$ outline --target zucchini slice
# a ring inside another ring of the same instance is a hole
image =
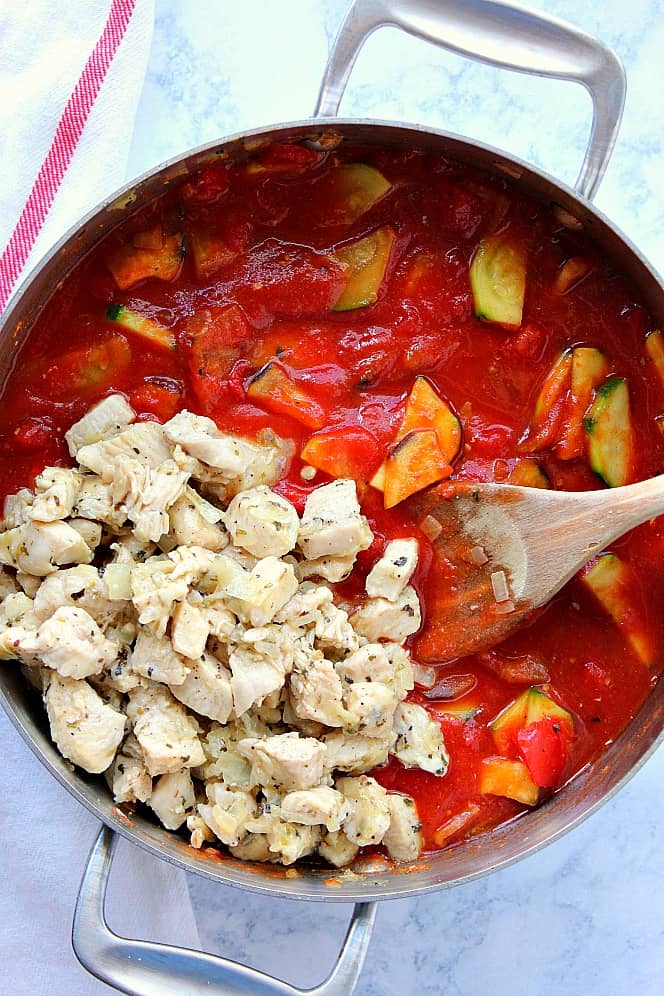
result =
[[[493,323],[515,328],[521,325],[526,284],[527,257],[524,249],[512,241],[502,236],[493,236],[481,241],[474,255],[470,269],[470,280],[474,303],[475,316]]]
[[[636,577],[631,567],[614,554],[608,553],[600,556],[580,574],[580,580],[586,589],[590,591],[601,606],[608,614],[621,631],[636,656],[648,667],[654,663],[654,652],[653,641],[649,635],[646,622],[639,610],[639,595]]]
[[[107,259],[107,265],[119,289],[126,290],[144,279],[153,278],[170,282],[178,276],[183,261],[183,239],[180,233],[163,237],[161,243],[157,247],[154,228],[135,237],[135,242],[143,242],[143,247],[136,244],[121,246]]]
[[[447,461],[451,463],[458,454],[461,443],[461,426],[459,420],[450,407],[436,392],[427,380],[422,376],[417,376],[407,401],[404,417],[397,437],[397,441],[412,431],[433,428],[436,433],[440,447]]]
[[[383,282],[395,239],[395,234],[392,228],[388,226],[378,229],[361,239],[341,246],[334,252],[333,257],[346,268],[347,275],[346,284],[331,309],[337,311],[346,311],[369,306],[377,301],[380,288]]]
[[[565,261],[558,271],[554,284],[554,289],[558,294],[563,295],[567,293],[579,284],[592,270],[592,265],[591,261],[583,257],[571,257]]]
[[[522,761],[514,761],[499,757],[489,757],[482,760],[480,769],[479,788],[481,793],[504,796],[529,806],[536,806],[539,796],[539,789],[533,780],[527,767]]]
[[[191,232],[190,241],[195,272],[199,279],[207,279],[237,258],[238,253],[230,248],[226,242],[210,231],[202,229]]]
[[[117,303],[112,303],[108,306],[105,316],[106,320],[122,327],[159,346],[173,350],[176,348],[176,341],[173,333],[153,320]]]
[[[609,371],[608,360],[600,350],[590,347],[577,347],[572,351],[571,392],[567,421],[556,448],[556,455],[563,459],[572,459],[582,456],[585,452],[585,439],[583,427],[584,417],[593,399],[594,392],[605,379]]]
[[[377,169],[364,163],[347,163],[339,166],[330,173],[328,181],[330,193],[332,198],[334,221],[347,224],[352,224],[372,207],[390,191],[391,185]]]
[[[626,380],[622,378],[612,378],[604,383],[597,391],[595,399],[583,424],[588,440],[588,449],[590,466],[611,488],[629,484],[633,476],[634,450],[633,432],[630,413],[629,392]]]
[[[660,330],[655,330],[648,334],[645,341],[645,348],[647,354],[654,365],[662,385],[664,388],[664,336]]]
[[[489,726],[497,749],[503,753],[509,753],[514,746],[517,732],[547,717],[568,723],[571,731],[574,727],[573,715],[538,688],[533,686],[526,690],[504,709]]]
[[[282,367],[275,363],[270,362],[255,374],[247,389],[247,396],[269,411],[291,417],[311,429],[319,429],[325,424],[326,414],[321,405],[309,394],[293,381]]]
[[[518,486],[545,489],[550,489],[551,485],[548,476],[537,460],[528,458],[519,461],[512,470],[507,480],[507,483]]]
[[[439,445],[436,433],[431,429],[412,431],[398,442],[389,453],[385,462],[384,491],[384,508],[391,508],[410,496],[432,484],[449,477],[452,472],[452,468],[445,458]]]

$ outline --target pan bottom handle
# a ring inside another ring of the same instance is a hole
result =
[[[356,903],[338,959],[330,975],[320,985],[303,990],[259,971],[218,956],[169,945],[126,939],[112,932],[105,919],[105,898],[113,854],[115,834],[104,825],[94,845],[81,883],[73,920],[72,943],[75,955],[88,972],[119,991],[137,996],[196,996],[213,992],[222,996],[265,996],[306,994],[310,996],[351,996],[360,975],[370,940],[376,912],[376,903]]]

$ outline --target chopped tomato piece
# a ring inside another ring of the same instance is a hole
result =
[[[333,477],[342,478],[351,478],[357,481],[366,481],[374,471],[380,458],[380,448],[374,435],[364,428],[357,426],[345,426],[337,429],[326,430],[310,438],[302,449],[301,456],[303,461]]]
[[[183,244],[182,235],[178,233],[164,238],[162,245],[156,248],[139,248],[135,244],[121,246],[108,256],[107,265],[119,289],[125,290],[146,279],[153,278],[168,282],[173,281],[179,274],[183,258]]]
[[[253,378],[247,390],[247,396],[264,408],[275,413],[286,415],[310,428],[316,429],[322,427],[326,420],[325,410],[314,398],[293,381],[283,368],[275,363],[269,363]]]
[[[139,387],[130,392],[130,403],[139,415],[149,413],[156,416],[160,422],[164,422],[173,417],[182,406],[183,385],[178,381],[168,378],[157,377],[149,379]]]
[[[187,330],[193,338],[189,359],[190,375],[194,392],[199,402],[207,412],[213,410],[224,392],[230,372],[241,353],[243,346],[250,334],[251,329],[241,309],[234,304],[224,308],[199,312],[187,326]]]
[[[546,376],[539,393],[535,407],[532,421],[521,447],[523,452],[532,452],[549,447],[557,441],[564,413],[564,408],[570,387],[573,355],[572,350],[565,350],[557,359]]]
[[[68,395],[73,391],[78,391],[86,396],[107,389],[119,378],[130,365],[132,355],[128,340],[123,335],[111,335],[104,341],[69,351],[48,365],[42,375],[42,381],[52,396],[57,397]]]
[[[325,153],[310,148],[302,144],[288,143],[272,143],[265,149],[260,151],[255,160],[247,165],[247,173],[273,173],[288,172],[316,166],[324,157]]]
[[[217,200],[229,187],[230,179],[227,167],[222,162],[208,167],[199,172],[182,186],[182,196],[185,201],[202,204],[208,204]]]
[[[54,437],[54,427],[52,421],[47,417],[29,417],[22,420],[12,432],[2,438],[0,442],[0,450],[5,453],[10,453],[18,449],[24,452],[31,452],[44,449]]]
[[[516,737],[519,753],[526,764],[533,780],[540,788],[555,788],[559,783],[567,757],[567,747],[569,740],[569,725],[557,718],[547,716],[523,729],[518,730]]]
[[[299,245],[268,240],[261,245],[254,247],[248,255],[237,291],[238,300],[249,309],[259,309],[275,316],[294,317],[320,314],[329,310],[337,300],[346,282],[346,267],[332,255]]]

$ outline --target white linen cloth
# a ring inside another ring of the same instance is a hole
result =
[[[104,29],[111,8],[123,10],[128,22],[81,132],[67,168],[23,270],[24,276],[75,220],[123,183],[136,106],[140,95],[152,34],[153,0],[70,0],[30,0],[30,4],[2,4],[0,14],[0,128],[4,180],[0,186],[0,256],[7,246],[52,143],[65,108]],[[70,943],[71,922],[79,881],[100,824],[43,769],[0,709],[0,755],[2,759],[2,850],[0,857],[0,947],[5,981],[12,980],[14,991],[25,996],[81,996],[110,990],[87,974],[76,962]],[[109,899],[109,924],[121,934],[198,948],[199,939],[184,873],[122,841],[115,856]]]

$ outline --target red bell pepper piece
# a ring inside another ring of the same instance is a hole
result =
[[[516,740],[519,753],[529,769],[533,781],[541,788],[555,788],[559,783],[567,758],[567,750],[570,734],[568,724],[556,718],[548,716],[516,732]]]

